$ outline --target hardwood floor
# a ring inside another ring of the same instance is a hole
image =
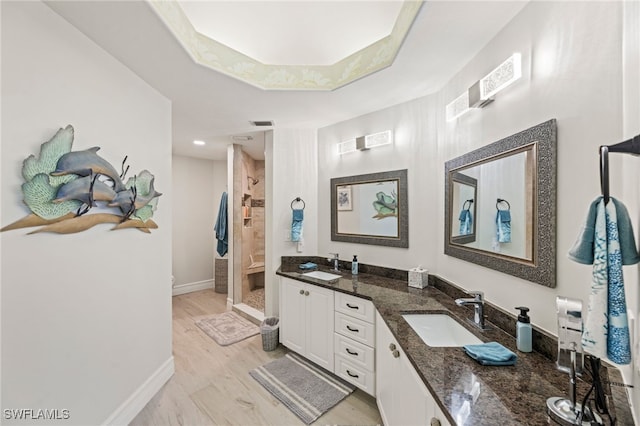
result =
[[[226,295],[216,293],[212,290],[204,290],[173,297],[173,350],[176,370],[174,375],[137,416],[130,426],[171,425],[203,426],[208,425],[240,425],[244,426],[273,425],[303,425],[301,421],[248,374],[250,370],[282,356],[287,352],[281,345],[276,351],[263,352],[261,335],[224,347],[220,346],[195,326],[193,317],[224,312],[226,308]],[[360,390],[356,391],[316,421],[314,425],[371,425],[382,424],[374,399]]]

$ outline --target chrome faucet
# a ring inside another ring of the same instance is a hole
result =
[[[473,322],[477,327],[481,329],[485,329],[484,314],[484,296],[483,292],[477,291],[471,291],[467,293],[475,297],[473,299],[469,298],[464,298],[456,299],[455,302],[458,306],[470,305],[474,305],[474,318]]]
[[[339,254],[337,253],[328,253],[334,257],[331,259],[327,259],[331,262],[333,262],[334,268],[333,266],[333,271],[339,271]]]

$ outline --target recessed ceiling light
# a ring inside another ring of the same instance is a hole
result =
[[[194,139],[193,144],[201,146],[206,144],[205,143],[205,142],[201,140],[195,140]]]

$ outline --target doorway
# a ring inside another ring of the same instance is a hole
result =
[[[260,133],[241,144],[233,144],[228,151],[229,187],[234,189],[230,192],[230,204],[229,208],[230,220],[233,224],[229,238],[232,242],[230,252],[229,278],[233,285],[229,295],[232,299],[233,310],[256,322],[260,322],[264,319],[265,305],[265,179],[264,134]]]

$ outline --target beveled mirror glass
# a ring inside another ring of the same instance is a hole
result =
[[[331,240],[339,241],[400,247],[408,247],[408,214],[407,191],[407,169],[394,171],[336,178],[331,179]]]
[[[555,120],[550,120],[449,161],[445,163],[445,254],[456,257],[550,287],[555,287],[556,126]],[[472,192],[474,209],[470,209],[470,201]]]

